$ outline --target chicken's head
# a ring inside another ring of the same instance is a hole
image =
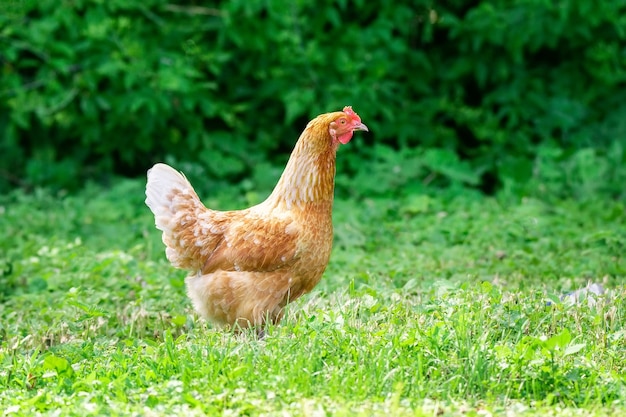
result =
[[[354,131],[369,131],[366,125],[362,123],[360,117],[352,110],[351,106],[346,106],[341,113],[341,115],[331,122],[329,126],[329,133],[334,140],[342,144],[346,144],[351,140]]]

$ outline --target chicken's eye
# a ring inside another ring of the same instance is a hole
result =
[[[340,121],[341,125],[345,125],[346,124],[346,120],[345,119],[341,119]]]

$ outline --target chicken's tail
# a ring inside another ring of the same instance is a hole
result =
[[[198,236],[197,231],[199,216],[207,211],[206,207],[201,202],[192,186],[182,173],[165,164],[160,163],[153,166],[147,173],[146,198],[145,203],[154,214],[156,227],[163,232],[162,240],[166,246],[166,255],[169,261],[176,267],[186,269],[195,269],[199,267],[201,261],[198,251],[200,246],[195,244]]]

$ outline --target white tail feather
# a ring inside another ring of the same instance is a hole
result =
[[[155,216],[157,229],[163,230],[166,226],[160,219],[172,217],[175,214],[171,198],[172,191],[178,190],[192,194],[196,194],[192,186],[182,173],[165,164],[160,163],[153,166],[147,173],[146,198],[145,202]]]
[[[166,247],[166,257],[175,267],[194,271],[199,269],[204,262],[207,254],[202,252],[205,244],[211,247],[211,243],[203,231],[212,227],[206,216],[209,212],[200,200],[189,182],[182,173],[165,164],[156,164],[148,172],[146,190],[146,204],[154,214],[156,227],[162,231],[162,240]]]
[[[148,171],[148,182],[146,185],[146,204],[150,209],[154,215],[154,221],[158,229],[163,231],[163,241],[166,245],[171,247],[177,240],[175,235],[177,234],[176,229],[178,227],[176,214],[178,208],[174,199],[175,191],[177,191],[181,194],[191,196],[197,206],[203,206],[193,188],[185,176],[168,165],[162,164],[157,164]],[[174,259],[178,256],[175,255],[176,249],[169,248],[167,252],[170,260]]]

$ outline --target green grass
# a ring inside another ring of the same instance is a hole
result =
[[[270,328],[264,341],[249,334],[222,333],[196,317],[185,295],[184,272],[169,267],[149,210],[143,204],[143,183],[123,180],[111,190],[89,187],[78,196],[52,196],[45,192],[0,196],[0,409],[7,415],[416,415],[607,415],[626,412],[626,332],[625,328],[626,220],[624,203],[606,200],[545,202],[484,197],[467,191],[442,191],[427,195],[384,200],[338,200],[335,209],[336,242],[331,262],[323,280],[314,292],[291,305],[281,325]],[[590,281],[602,283],[609,291],[594,304],[559,302],[559,294],[585,286]],[[249,202],[219,195],[205,201],[218,209],[240,207]]]

